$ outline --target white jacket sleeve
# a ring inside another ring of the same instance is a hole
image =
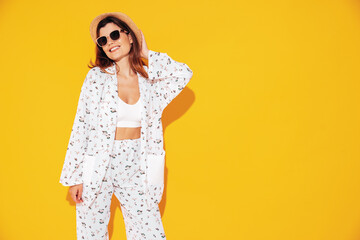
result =
[[[60,183],[65,186],[70,186],[79,184],[83,183],[82,176],[82,172],[83,160],[87,146],[88,141],[89,129],[89,119],[90,95],[90,82],[93,71],[92,72],[92,68],[87,74],[82,86],[78,102],[77,109],[69,140],[64,162],[60,178]]]
[[[154,85],[155,87],[155,93],[162,101],[161,105],[164,108],[183,90],[188,83],[192,77],[193,73],[191,69],[184,63],[178,62],[169,57],[166,53],[156,52],[149,49],[148,62],[148,78],[151,80],[159,79]]]

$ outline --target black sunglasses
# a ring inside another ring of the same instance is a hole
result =
[[[120,37],[120,32],[124,32],[124,33],[128,34],[129,32],[123,29],[119,30],[116,30],[112,31],[109,35],[112,40],[118,40]],[[102,36],[98,38],[97,37],[96,41],[99,47],[102,47],[106,45],[107,43],[107,36]]]

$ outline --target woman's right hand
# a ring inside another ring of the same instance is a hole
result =
[[[74,185],[69,187],[69,192],[71,196],[75,203],[81,203],[83,202],[82,197],[83,188],[83,184],[77,184],[79,185]]]

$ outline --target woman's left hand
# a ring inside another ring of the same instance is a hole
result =
[[[148,58],[148,54],[149,50],[146,43],[144,36],[144,35],[140,29],[139,29],[141,33],[142,38],[142,42],[141,46],[142,44],[141,51],[141,57],[146,59]]]

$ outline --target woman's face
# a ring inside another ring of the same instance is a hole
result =
[[[112,31],[117,30],[121,30],[121,28],[115,24],[113,23],[109,23],[104,26],[104,27],[100,28],[99,37],[103,36],[107,36],[107,43],[102,48],[108,57],[114,61],[116,61],[128,55],[132,46],[131,45],[132,42],[131,35],[124,32],[120,32],[120,38],[116,40],[112,40],[109,35]],[[117,49],[114,47],[118,47]]]

